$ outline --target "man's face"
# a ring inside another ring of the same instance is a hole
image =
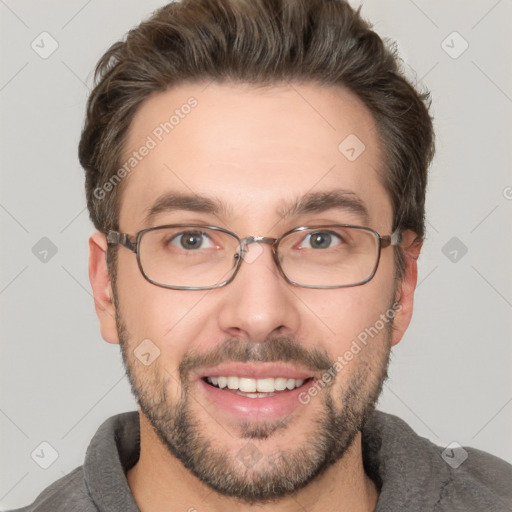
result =
[[[373,408],[385,377],[390,347],[404,332],[392,332],[392,320],[378,322],[395,301],[393,248],[383,250],[375,277],[365,285],[335,289],[310,289],[293,286],[285,281],[274,264],[271,246],[251,244],[235,280],[224,287],[207,291],[166,289],[149,283],[141,274],[134,253],[119,246],[115,295],[117,328],[129,377],[143,413],[148,417],[165,447],[199,478],[219,492],[250,502],[282,496],[302,487],[342,457],[357,436],[360,425]],[[120,213],[120,231],[132,234],[151,226],[185,223],[219,226],[243,236],[256,235],[276,238],[294,227],[328,224],[365,225],[386,236],[392,229],[392,207],[378,175],[381,164],[376,127],[369,112],[355,96],[339,88],[328,88],[312,84],[264,88],[211,83],[182,85],[149,98],[138,111],[128,135],[125,158],[151,139],[157,143],[126,178]],[[272,396],[249,397],[210,385],[205,376],[253,376],[260,378],[294,377],[305,381],[298,389],[281,391]],[[308,195],[337,191],[359,201],[367,208],[368,218],[348,208],[334,207],[284,214],[285,209]],[[223,205],[217,212],[177,209],[161,210],[146,222],[147,211],[166,193],[203,196]],[[168,133],[154,130],[190,98],[197,101]],[[354,161],[352,153],[338,147],[345,138],[355,135],[366,147]],[[353,342],[368,328],[373,333],[355,350]],[[150,356],[137,357],[137,348],[143,340]],[[321,379],[330,368],[332,378]]]

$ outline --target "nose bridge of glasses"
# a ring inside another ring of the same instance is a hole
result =
[[[250,244],[255,243],[264,243],[272,245],[274,245],[277,239],[268,237],[258,236],[249,236],[240,240],[240,246],[242,251],[245,251],[247,246]]]

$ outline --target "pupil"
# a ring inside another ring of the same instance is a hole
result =
[[[312,247],[317,248],[324,248],[329,247],[331,241],[331,237],[330,235],[326,233],[327,234],[316,234],[312,236],[312,244],[311,242]]]

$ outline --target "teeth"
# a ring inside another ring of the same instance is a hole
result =
[[[278,378],[273,380],[275,380],[275,389],[279,391],[286,389],[287,385],[287,380],[289,379],[283,378]]]
[[[274,392],[276,389],[275,380],[277,379],[269,378],[263,378],[265,379],[261,379],[255,380],[255,382],[256,388],[258,392]]]
[[[239,378],[230,376],[230,377],[227,378],[227,387],[230,389],[238,389],[238,379]]]
[[[290,390],[294,389],[296,387],[295,384],[295,379],[287,379],[286,387]],[[300,381],[301,385],[303,381]]]
[[[235,376],[221,376],[217,377],[206,377],[208,382],[222,389],[226,387],[232,390],[238,390],[245,393],[252,393],[256,392],[265,393],[272,393],[276,391],[282,391],[286,389],[291,390],[300,386],[304,383],[304,379],[270,378],[255,379]]]
[[[240,391],[248,393],[249,392],[256,392],[257,390],[257,381],[254,379],[247,378],[243,378],[241,377],[237,379],[237,377],[233,377],[233,378],[238,380],[238,386],[237,386]]]

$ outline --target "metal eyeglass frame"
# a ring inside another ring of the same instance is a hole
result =
[[[257,236],[250,236],[240,239],[234,232],[215,226],[195,224],[171,224],[167,225],[157,226],[144,229],[133,235],[112,230],[107,231],[107,244],[120,244],[136,254],[138,266],[144,278],[149,282],[157,286],[169,289],[182,290],[208,290],[223,287],[233,281],[241,265],[246,247],[252,243],[265,243],[271,245],[274,260],[280,273],[288,283],[299,287],[317,289],[331,289],[358,286],[369,282],[374,276],[378,267],[382,249],[400,244],[402,240],[402,233],[397,229],[391,235],[383,236],[371,228],[346,224],[336,224],[316,226],[301,226],[288,231],[276,238]],[[184,227],[203,228],[228,234],[238,241],[240,252],[233,254],[236,261],[236,266],[230,278],[218,284],[204,287],[193,287],[166,285],[152,280],[145,272],[142,266],[138,249],[141,238],[146,233],[157,229]],[[292,233],[300,231],[315,229],[327,229],[336,227],[355,228],[371,232],[378,241],[378,250],[376,262],[370,276],[361,282],[346,285],[326,286],[303,285],[293,281],[287,277],[282,268],[278,258],[278,246],[281,240]]]

